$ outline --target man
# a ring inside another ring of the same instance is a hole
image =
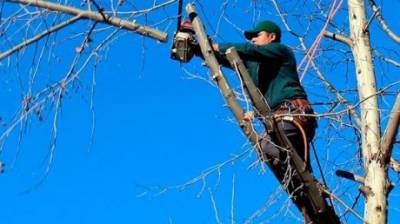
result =
[[[219,61],[225,66],[229,66],[224,54],[227,49],[231,47],[235,47],[248,70],[254,82],[264,96],[267,102],[277,118],[278,125],[288,138],[300,157],[302,158],[306,167],[311,171],[308,149],[308,145],[314,136],[316,125],[315,118],[308,115],[313,113],[313,112],[307,100],[307,96],[299,81],[294,54],[291,49],[280,43],[281,37],[281,30],[277,24],[271,21],[262,21],[255,28],[244,33],[245,37],[252,43],[240,43],[212,44],[213,49],[217,54]],[[293,200],[303,213],[307,221],[308,218],[305,209],[303,193],[299,187],[300,183],[293,182],[287,172],[289,167],[287,151],[281,149],[275,143],[277,138],[272,134],[268,135],[266,134],[261,143],[262,151],[270,157],[273,171],[285,189],[291,196]]]

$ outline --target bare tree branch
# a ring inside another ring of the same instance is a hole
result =
[[[209,189],[208,188],[210,196],[210,197],[212,204],[213,209],[216,223],[221,224],[223,223],[220,221],[219,214],[215,199],[213,194],[211,190]]]
[[[396,99],[396,101],[392,109],[388,123],[388,125],[383,136],[381,140],[381,148],[383,155],[384,159],[388,162],[391,155],[391,153],[395,139],[396,136],[398,131],[400,119],[400,93],[398,93]]]
[[[231,209],[230,213],[231,219],[231,224],[234,224],[235,222],[235,217],[234,213],[235,205],[235,175],[233,175],[232,180],[232,185],[231,202]]]
[[[19,3],[26,5],[39,7],[54,11],[60,12],[76,16],[79,16],[83,19],[89,19],[109,24],[120,28],[129,30],[137,33],[144,36],[148,36],[157,40],[164,42],[167,40],[167,33],[160,31],[150,27],[141,25],[131,21],[125,20],[115,17],[110,16],[106,18],[101,15],[100,13],[91,11],[78,9],[76,8],[54,3],[38,0],[7,0],[8,2]]]
[[[337,196],[328,190],[324,188],[322,188],[322,191],[327,194],[331,197],[337,201],[341,204],[359,219],[365,223],[366,223],[362,216],[359,214],[353,209],[349,206],[341,199]]]
[[[176,2],[178,0],[169,0],[169,1],[155,5],[149,8],[139,10],[131,11],[120,11],[116,12],[117,14],[121,15],[122,14],[136,15],[149,13],[151,11],[159,9],[169,5]],[[116,11],[104,11],[104,13],[116,13],[114,12]]]
[[[48,35],[56,31],[69,25],[74,23],[80,19],[81,17],[82,16],[78,15],[74,17],[57,25],[56,25],[45,31],[29,39],[24,41],[5,52],[0,54],[0,60],[1,60],[22,49]]]
[[[392,59],[387,57],[377,50],[373,51],[377,54],[376,55],[384,61],[388,63],[394,65],[392,66],[400,67],[400,63]]]
[[[391,166],[393,170],[400,173],[400,162],[392,158],[391,158],[390,162],[390,166]]]
[[[386,32],[393,40],[399,44],[400,44],[400,37],[393,32],[391,30],[385,21],[382,16],[381,11],[376,4],[374,0],[369,0],[370,6],[374,12],[375,15],[376,13],[376,17],[378,20],[380,25],[384,32]]]
[[[353,40],[352,42],[351,38],[338,34],[333,33],[328,31],[325,31],[323,35],[325,35],[323,36],[331,39],[336,40],[343,43],[349,45],[347,46],[351,46],[353,44]]]

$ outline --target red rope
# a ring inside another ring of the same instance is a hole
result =
[[[307,59],[308,59],[307,63],[300,77],[300,81],[302,81],[305,75],[308,70],[310,64],[315,55],[316,52],[321,42],[324,33],[328,27],[329,23],[340,8],[343,2],[343,0],[341,0],[337,5],[336,3],[337,1],[335,0],[332,4],[326,21],[323,27],[318,35],[310,48],[299,64],[297,68],[299,70]]]

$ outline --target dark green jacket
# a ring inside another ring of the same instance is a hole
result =
[[[296,68],[296,63],[294,55],[291,49],[286,46],[279,43],[274,42],[263,46],[258,46],[248,43],[243,43],[239,44],[229,43],[219,45],[221,63],[226,66],[229,66],[224,55],[226,50],[231,47],[235,47],[248,70],[254,82],[266,99],[272,109],[282,103],[286,100],[298,98],[308,99],[299,81],[298,74]]]

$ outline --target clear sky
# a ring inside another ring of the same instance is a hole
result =
[[[207,70],[198,58],[183,66],[169,58],[170,42],[176,20],[160,21],[167,16],[175,16],[176,3],[151,15],[147,18],[138,17],[137,22],[155,24],[161,21],[156,27],[170,34],[169,43],[159,43],[151,39],[145,39],[131,32],[121,31],[100,51],[97,66],[92,61],[63,97],[62,106],[58,113],[56,147],[52,152],[54,107],[49,102],[42,111],[43,122],[36,115],[28,118],[28,125],[16,128],[3,144],[0,159],[6,163],[5,173],[0,175],[0,206],[1,222],[6,224],[35,223],[231,223],[242,223],[249,219],[256,223],[300,223],[295,207],[281,206],[290,203],[269,170],[264,172],[256,162],[256,158],[225,105],[219,91],[208,78]],[[263,19],[272,19],[283,25],[270,1],[219,1],[203,0],[198,8],[210,34],[218,41],[243,41],[240,31]],[[0,136],[6,131],[25,94],[29,91],[29,80],[36,68],[31,55],[39,55],[44,39],[37,45],[32,45],[22,56],[0,61],[0,118],[5,122],[0,129]],[[65,75],[80,43],[91,24],[84,21],[70,26],[49,41],[54,41],[52,53],[45,53],[31,92],[36,93]],[[326,122],[321,119],[316,144],[330,183],[334,183],[333,188],[347,201],[357,195],[357,188],[332,175],[334,170],[342,166],[329,164],[357,155],[356,145],[347,139],[355,139],[351,130],[345,130],[330,140],[332,130],[341,125],[325,126]],[[333,56],[330,64],[321,65],[335,85],[347,90],[351,101],[356,101],[353,67]],[[375,21],[372,25],[375,46],[399,61],[398,46],[382,34]],[[316,82],[315,74],[305,76],[304,84],[313,103],[334,98],[326,95],[327,90]],[[300,5],[286,3],[281,6],[293,11],[293,27],[300,33],[309,28],[300,20],[314,9],[302,9]],[[394,67],[379,64],[378,83],[381,87],[397,79]],[[396,15],[395,9],[400,7],[400,1],[392,0],[383,4],[384,14],[395,31],[400,31],[399,24],[392,22]],[[390,224],[399,218],[399,190],[394,189],[390,198]],[[313,27],[307,34],[306,42],[309,47],[322,27],[324,15],[318,15],[311,23]],[[98,25],[88,50],[100,43],[113,29],[103,25]],[[322,43],[328,53],[337,52],[349,56],[344,47],[324,38]],[[152,5],[153,1],[127,1],[121,10],[143,9]],[[298,41],[285,30],[283,41],[295,49],[298,62],[302,59]],[[23,35],[31,36],[44,28],[33,21],[28,33],[16,32],[14,42]],[[347,24],[345,1],[335,20],[335,25]],[[3,6],[2,16],[7,19],[14,11],[16,6],[6,2]],[[0,53],[8,48],[4,37],[0,36]],[[380,102],[389,109],[393,99],[388,97]],[[348,214],[346,223],[359,223],[353,216]],[[108,10],[110,6],[109,1],[98,1]],[[316,112],[326,112],[326,107],[317,107]],[[353,169],[357,161],[350,161],[349,168]],[[400,89],[396,84],[391,90],[395,92]],[[204,171],[215,168],[208,176]],[[332,143],[332,139],[340,139],[340,143]],[[336,31],[337,26],[331,26],[330,31]],[[341,154],[347,147],[353,150]],[[330,5],[322,0],[324,8]],[[362,214],[362,207],[355,207]],[[394,182],[399,179],[392,175]],[[49,166],[50,155],[53,159]]]

